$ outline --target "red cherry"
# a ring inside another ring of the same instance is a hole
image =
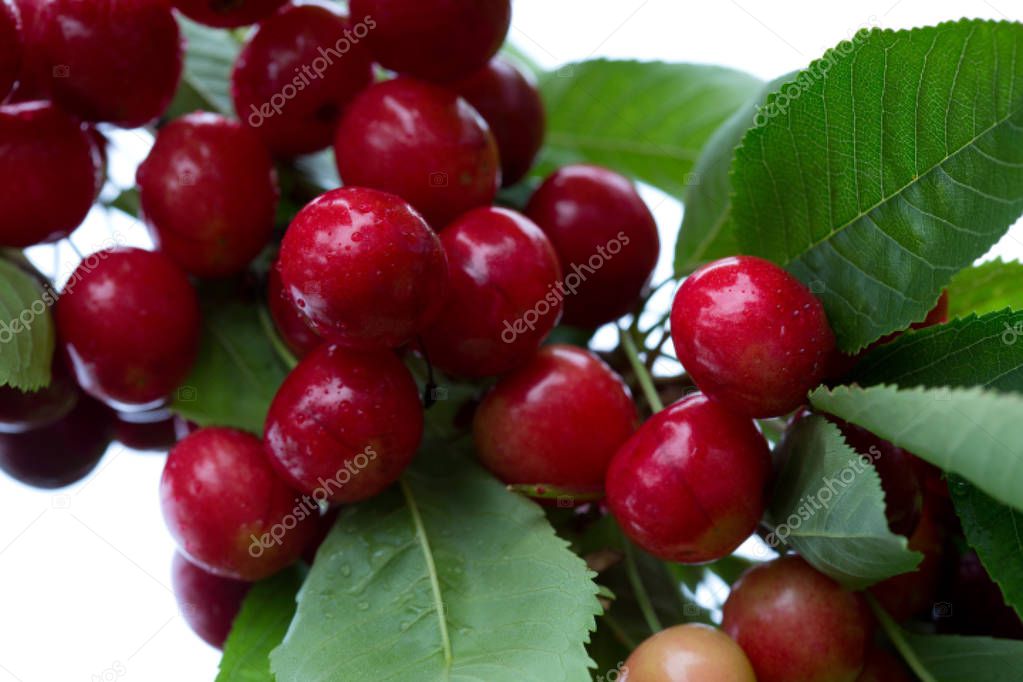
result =
[[[546,124],[546,117],[544,105],[534,80],[510,63],[500,58],[495,58],[478,71],[451,86],[475,108],[487,122],[497,142],[501,164],[503,186],[511,186],[524,177],[531,167],[543,143]]]
[[[174,0],[173,4],[176,9],[189,18],[199,23],[218,28],[235,28],[255,23],[273,14],[277,9],[286,4],[287,0]]]
[[[636,648],[622,667],[620,682],[757,682],[750,662],[738,645],[720,630],[701,624],[687,624],[670,627],[651,636]]]
[[[431,362],[440,369],[453,375],[472,378],[502,374],[527,362],[557,323],[561,315],[563,297],[559,289],[561,273],[554,250],[545,234],[528,219],[513,211],[496,208],[480,208],[469,212],[450,225],[440,236],[450,267],[449,290],[444,310],[422,336],[423,345]]]
[[[218,576],[194,565],[179,553],[175,553],[172,565],[172,586],[179,609],[184,619],[195,633],[208,644],[218,649],[222,649],[246,595],[251,587],[251,583]]]
[[[307,356],[286,379],[271,405],[265,427],[266,448],[271,462],[280,474],[294,486],[318,500],[343,503],[360,501],[377,495],[397,480],[413,459],[423,434],[423,412],[415,382],[407,369],[392,352],[357,353],[332,345],[324,345]]]
[[[140,451],[166,452],[178,442],[179,419],[167,409],[160,409],[144,412],[116,414],[114,437],[116,441],[129,448]]]
[[[656,223],[650,211],[628,179],[610,170],[590,165],[564,166],[546,179],[530,200],[526,212],[550,237],[560,258],[566,286],[572,293],[565,300],[565,323],[590,328],[612,321],[630,312],[650,279],[658,259],[660,246]]]
[[[485,121],[466,101],[449,90],[407,77],[372,85],[354,100],[341,120],[335,139],[335,150],[339,172],[347,186],[364,186],[394,193],[411,203],[438,230],[460,214],[472,208],[490,204],[500,184],[500,167],[496,142]]]
[[[248,433],[226,428],[205,428],[195,432],[176,445],[169,454],[160,483],[161,506],[167,526],[183,554],[202,568],[223,577],[254,581],[270,576],[297,560],[315,532],[318,509],[314,501],[302,498],[277,477],[266,458],[261,441]]]
[[[701,269],[685,280],[676,295],[671,312],[671,331],[678,358],[702,391],[739,412],[758,418],[778,416],[793,411],[806,401],[807,393],[823,380],[836,343],[822,305],[802,283],[773,263],[755,257],[739,256],[717,261]]]
[[[240,119],[252,127],[272,152],[281,156],[292,156],[313,152],[330,146],[342,111],[355,96],[372,82],[372,64],[366,49],[352,32],[351,23],[332,6],[315,4],[288,5],[278,13],[262,22],[241,51],[232,74],[232,97]]]
[[[278,196],[276,174],[270,157],[255,133],[238,123],[216,114],[197,112],[175,120],[160,130],[153,148],[137,173],[143,215],[158,248],[187,271],[201,277],[220,277],[240,273],[268,242],[273,229]]]
[[[446,259],[439,239],[418,213],[397,196],[364,188],[347,187],[327,192],[302,209],[290,224],[281,246],[279,269],[285,292],[324,338],[349,348],[366,349],[401,346],[412,338],[440,312],[447,278]]]
[[[914,678],[910,674],[901,660],[882,648],[875,644],[869,650],[864,668],[860,675],[856,678],[856,682],[914,682]]]
[[[282,284],[278,265],[275,263],[270,270],[268,278],[268,306],[271,317],[281,338],[288,347],[298,358],[302,358],[322,343],[323,339],[313,330],[311,322],[298,309],[285,294]]]
[[[1013,607],[1007,604],[1001,589],[993,580],[975,552],[971,550],[954,560],[954,574],[951,578],[949,602],[934,604],[933,614],[937,620],[939,631],[953,634],[1023,640],[1023,623]]]
[[[49,70],[48,86],[61,107],[87,120],[113,123],[122,127],[141,126],[162,115],[169,105],[176,90],[182,70],[184,45],[175,19],[165,0],[47,0],[38,18],[45,27],[42,34]]]
[[[367,37],[377,61],[388,69],[436,81],[449,81],[463,77],[484,66],[502,45],[509,30],[511,18],[511,0],[428,0],[417,2],[402,0],[351,0],[351,11],[354,18],[365,22],[369,29]]]
[[[99,157],[88,132],[77,120],[48,103],[33,102],[0,107],[0,197],[5,217],[0,223],[0,246],[20,248],[64,238],[82,223],[93,203],[102,180]]]
[[[606,490],[609,507],[626,535],[649,553],[669,561],[696,563],[711,561],[730,554],[753,533],[765,508],[765,495],[771,464],[767,443],[750,419],[738,415],[700,394],[692,394],[650,418],[618,451],[607,470]]]
[[[597,356],[581,348],[565,345],[550,345],[542,348],[529,363],[502,379],[487,396],[476,413],[473,426],[477,452],[481,462],[501,480],[509,484],[547,484],[579,492],[601,492],[609,462],[617,450],[635,431],[639,418],[629,390],[621,378]]]
[[[21,68],[22,52],[21,21],[17,7],[12,0],[0,0],[0,103],[4,100],[16,83]]]
[[[758,682],[854,682],[863,669],[872,629],[871,616],[863,596],[844,589],[835,581],[814,569],[800,557],[788,556],[749,569],[734,586],[724,606],[722,627],[743,649],[753,666]]]
[[[45,49],[45,37],[46,23],[43,16],[43,11],[46,7],[46,3],[39,0],[10,0],[20,20],[19,35],[20,50],[19,69],[13,91],[9,96],[8,103],[18,103],[37,100],[50,99],[49,81],[52,76],[52,69],[48,67]]]
[[[118,409],[126,411],[140,411],[159,406],[185,378],[194,360],[199,340],[200,314],[196,293],[182,271],[162,254],[131,248],[116,248],[92,254],[81,263],[67,284],[57,304],[56,318],[59,335],[72,362],[79,382],[86,391]]]

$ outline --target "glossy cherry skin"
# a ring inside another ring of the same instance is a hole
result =
[[[56,307],[57,328],[80,385],[90,394],[122,411],[141,411],[158,407],[185,378],[193,363],[199,343],[200,313],[196,293],[183,272],[164,255],[134,248],[116,248],[92,254],[81,263],[65,287]]]
[[[272,15],[277,9],[286,4],[287,0],[174,0],[173,4],[176,9],[189,18],[199,23],[218,28],[235,28],[255,23]]]
[[[835,581],[819,572],[799,557],[790,555],[749,569],[734,586],[724,606],[722,628],[742,647],[754,668],[758,682],[854,682],[863,669],[872,629],[872,621],[868,606],[862,596],[844,589]]]
[[[58,353],[54,358],[51,370],[51,380],[48,386],[37,391],[25,392],[10,386],[0,387],[0,433],[15,433],[29,431],[53,422],[68,414],[78,403],[81,392]]]
[[[22,53],[21,20],[17,7],[12,0],[0,0],[0,103],[4,100],[16,83],[21,67]]]
[[[667,628],[651,636],[637,647],[626,661],[622,669],[621,682],[756,682],[750,662],[739,646],[725,634],[716,628],[700,624],[685,624]]]
[[[345,347],[358,349],[395,348],[409,341],[437,316],[443,303],[447,279],[447,260],[438,237],[418,213],[398,196],[365,188],[345,187],[325,193],[302,209],[292,221],[282,242],[278,267],[284,291],[301,313],[307,316],[320,336]]]
[[[229,428],[204,428],[193,433],[176,445],[169,454],[160,483],[160,495],[164,519],[180,550],[193,563],[219,576],[248,581],[256,581],[272,575],[297,560],[316,529],[315,503],[304,499],[276,475],[267,459],[261,440],[250,434]]]
[[[45,102],[33,102],[0,107],[0,197],[0,204],[3,208],[3,219],[0,223],[0,246],[20,248],[64,238],[82,223],[92,205],[101,181],[100,158],[89,134],[78,120]]]
[[[521,214],[506,209],[480,208],[465,214],[441,233],[441,240],[449,262],[450,276],[446,303],[440,315],[422,336],[423,347],[429,359],[435,366],[452,375],[473,378],[503,374],[527,362],[560,319],[563,298],[558,289],[561,273],[553,247],[540,229]]]
[[[45,26],[42,34],[50,77],[47,84],[59,106],[89,121],[112,123],[125,128],[141,126],[162,115],[171,102],[181,76],[184,44],[172,12],[165,0],[47,0],[39,18]]]
[[[856,682],[914,682],[914,678],[910,674],[900,659],[875,644],[868,652],[865,666],[859,677],[856,678]]]
[[[46,424],[18,433],[0,433],[0,469],[16,480],[36,488],[52,489],[64,487],[80,481],[95,468],[110,444],[112,432],[112,413],[100,403],[78,392],[73,407],[64,415]]]
[[[278,333],[289,349],[299,358],[304,357],[324,341],[313,329],[311,321],[302,313],[284,292],[278,265],[276,262],[270,269],[268,277],[268,308]]]
[[[495,58],[482,68],[451,86],[479,112],[489,125],[497,143],[501,163],[503,187],[511,186],[522,179],[532,166],[544,140],[546,121],[545,108],[535,81],[509,62],[500,58]]]
[[[340,175],[346,185],[369,187],[401,196],[424,215],[434,229],[439,230],[460,214],[472,208],[489,204],[493,200],[500,185],[500,166],[496,141],[485,121],[467,102],[452,91],[408,78],[400,78],[370,86],[351,103],[338,128],[334,146]]]
[[[160,130],[153,148],[137,172],[143,216],[158,248],[188,272],[201,277],[221,277],[240,273],[268,242],[273,229],[278,196],[276,175],[271,158],[256,134],[241,124],[216,114],[197,112],[177,119]]]
[[[709,562],[730,554],[753,533],[763,513],[771,464],[767,443],[751,421],[701,394],[692,394],[652,417],[620,448],[612,460],[606,478],[607,505],[627,536],[648,552],[665,560],[687,563]]]
[[[241,120],[251,126],[274,154],[286,157],[310,153],[330,146],[342,111],[355,95],[372,83],[372,63],[365,46],[356,35],[347,19],[328,5],[304,4],[288,6],[261,23],[244,47],[235,64],[231,81],[234,104]]]
[[[678,358],[702,391],[739,412],[758,418],[778,416],[791,412],[806,401],[807,393],[822,382],[836,344],[822,305],[804,285],[781,268],[765,260],[745,255],[719,260],[704,267],[685,280],[676,295],[671,312],[671,331]]]
[[[530,200],[525,213],[540,226],[551,239],[559,256],[565,276],[565,284],[573,293],[565,299],[565,323],[590,329],[616,319],[631,311],[649,281],[657,262],[660,248],[657,227],[652,214],[630,181],[622,175],[601,167],[589,165],[571,165],[562,168],[547,178]]]
[[[166,452],[178,442],[179,418],[167,409],[160,409],[145,412],[118,414],[115,418],[114,439],[126,447],[140,451]]]
[[[623,379],[594,354],[581,348],[567,345],[549,345],[542,348],[528,363],[502,379],[486,397],[476,412],[473,427],[477,454],[481,463],[507,484],[548,484],[567,490],[591,493],[602,491],[607,468],[616,451],[635,431],[640,417]]]
[[[213,648],[222,649],[245,597],[251,587],[251,583],[222,577],[209,572],[191,563],[181,554],[176,552],[173,559],[171,573],[173,591],[180,611],[184,619],[195,633]]]
[[[273,466],[290,484],[319,501],[326,500],[332,503],[350,503],[374,497],[395,482],[413,459],[423,434],[423,412],[416,385],[410,373],[397,357],[389,351],[363,353],[345,350],[335,345],[323,345],[301,361],[281,386],[270,408],[265,427],[266,450]]]
[[[464,77],[483,67],[502,45],[510,27],[511,15],[511,0],[425,0],[417,3],[404,0],[352,0],[350,6],[353,19],[365,21],[371,29],[367,38],[377,61],[387,69],[433,81],[449,81]]]

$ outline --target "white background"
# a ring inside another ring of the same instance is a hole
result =
[[[0,475],[0,682],[64,682],[123,679],[144,682],[213,680],[220,654],[197,639],[179,617],[170,588],[169,569],[173,548],[160,516],[156,489],[164,457],[131,452],[115,446],[87,481],[55,494],[30,490]],[[597,56],[716,63],[740,68],[767,79],[800,67],[864,25],[903,28],[964,17],[1023,20],[1023,12],[1010,0],[860,0],[853,2],[750,0],[694,3],[677,0],[517,0],[511,39],[544,67]],[[680,206],[650,191],[647,195],[663,227],[665,255],[670,255],[681,214]],[[75,234],[75,242],[82,252],[94,250],[107,235],[106,215],[98,211],[90,218],[95,226]],[[1016,259],[1023,250],[1023,233],[1018,225],[995,251]],[[139,227],[123,219],[114,226],[131,243],[147,243]],[[57,255],[65,278],[75,262],[67,245]],[[116,182],[130,182],[130,170],[114,168]],[[130,132],[115,141],[131,148]]]

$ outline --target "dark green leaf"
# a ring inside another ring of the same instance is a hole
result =
[[[51,309],[56,302],[56,293],[48,287],[44,288],[38,279],[24,269],[9,261],[0,259],[0,386],[11,386],[26,391],[33,391],[47,386],[50,381],[51,366],[55,343],[55,327]]]
[[[1023,264],[1016,262],[992,261],[960,272],[952,280],[948,288],[949,294],[949,311],[951,317],[962,317],[971,313],[982,314],[1010,308],[1023,311]]]

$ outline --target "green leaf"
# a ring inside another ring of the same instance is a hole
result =
[[[215,295],[205,299],[203,307],[203,331],[199,355],[190,375],[178,390],[172,408],[178,414],[203,426],[230,426],[260,435],[271,402],[289,370],[274,348],[259,303]]]
[[[843,351],[854,352],[886,334],[924,319],[953,275],[985,253],[1023,212],[1023,60],[1014,59],[1023,42],[1023,25],[1009,22],[963,21],[904,31],[863,31],[826,54],[770,99],[737,151],[733,168],[734,216],[739,242],[745,252],[781,263],[807,284],[816,284]]]
[[[547,140],[535,173],[543,176],[564,164],[585,162],[603,165],[657,187],[674,196],[681,197],[686,189],[687,178],[705,143],[712,133],[740,107],[761,84],[759,80],[745,73],[721,67],[693,64],[671,64],[658,62],[614,61],[601,59],[570,64],[543,76],[540,85],[548,113]]]
[[[820,416],[811,416],[800,421],[779,447],[777,455],[782,464],[766,519],[773,529],[768,537],[772,544],[787,543],[819,570],[852,589],[862,589],[892,576],[912,571],[920,562],[922,555],[908,549],[907,539],[890,532],[885,513],[885,499],[879,476],[871,463],[847,445],[837,426]]]
[[[901,389],[883,385],[864,389],[859,387],[820,388],[811,394],[811,402],[815,408],[859,425],[948,472],[959,474],[999,501],[1017,509],[1023,508],[1023,396],[976,388]]]
[[[1015,262],[1004,262],[999,260],[989,262],[962,271],[953,278],[948,288],[950,301],[949,312],[951,317],[962,317],[972,313],[982,314],[1010,308],[1023,311],[1023,263]]]
[[[25,270],[6,260],[0,260],[0,386],[11,386],[26,391],[33,391],[49,386],[52,360],[56,342],[54,321],[50,309],[56,302],[57,295],[52,289],[43,287],[39,280]]]
[[[302,565],[296,565],[253,586],[246,597],[225,644],[216,682],[275,682],[270,669],[269,657],[271,650],[281,642],[293,617],[296,607],[295,599],[304,579],[306,571]]]
[[[283,643],[271,655],[271,664],[279,682],[325,682],[338,679],[424,682],[457,680],[488,682],[582,682],[590,679],[585,647],[600,609],[590,571],[554,532],[537,505],[511,493],[467,458],[464,447],[428,445],[397,487],[368,502],[346,508],[321,550],[299,597],[296,616]]]
[[[233,103],[230,91],[231,72],[242,46],[231,32],[204,26],[179,15],[178,20],[183,34],[187,40],[187,49],[181,83],[169,110],[164,117],[170,119],[198,110],[212,111],[229,116],[233,114]]]

